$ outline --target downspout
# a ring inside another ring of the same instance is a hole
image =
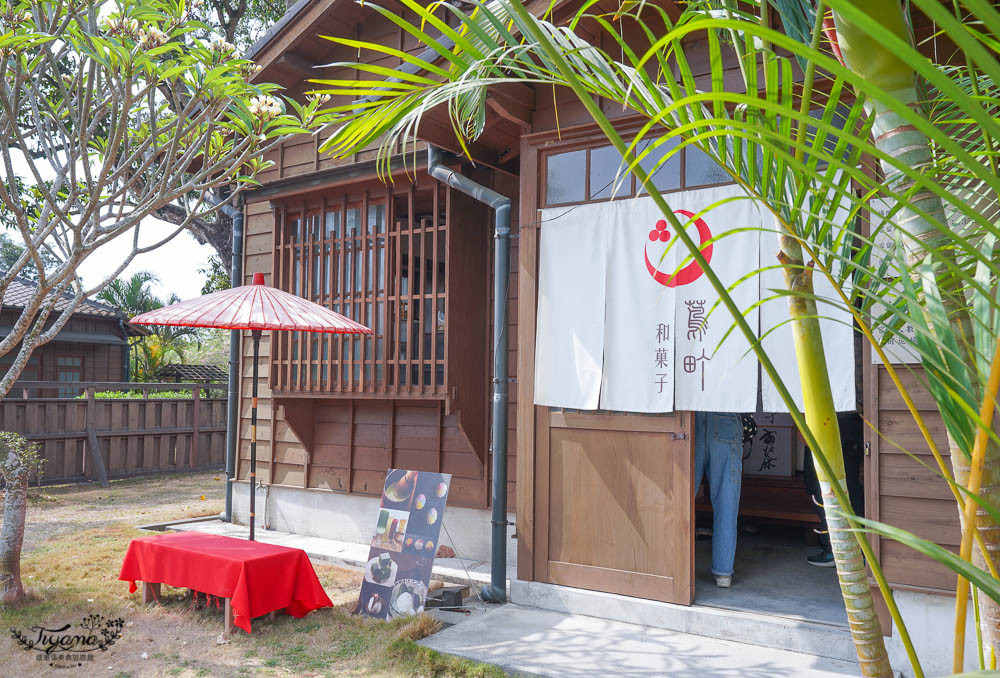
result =
[[[125,321],[123,318],[119,318],[119,323],[123,336],[123,382],[130,382],[130,350],[129,335],[125,326]]]
[[[238,442],[239,376],[241,331],[231,329],[230,340],[229,373],[228,380],[227,429],[225,509],[219,518],[226,522],[232,522],[232,509],[233,487],[236,471],[235,467]],[[233,237],[231,267],[231,286],[237,286],[241,283],[243,274],[242,265],[244,234],[244,215],[242,209],[223,204],[221,211],[233,220]]]
[[[492,482],[492,521],[491,583],[481,589],[484,600],[500,603],[506,602],[507,499],[508,375],[507,293],[510,265],[510,221],[511,199],[479,184],[447,167],[441,150],[428,144],[428,172],[432,177],[494,209],[495,213],[494,256],[494,343],[493,394],[491,424]]]

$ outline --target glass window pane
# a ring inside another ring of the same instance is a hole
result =
[[[337,238],[341,237],[340,228],[340,211],[332,211],[326,213],[326,234],[327,238]]]
[[[659,191],[678,190],[681,186],[680,177],[681,171],[680,154],[678,153],[672,156],[658,168],[652,178],[654,184]],[[654,148],[640,161],[640,165],[647,173],[651,172],[661,160],[665,156],[679,144],[679,140],[675,138],[663,142]],[[651,140],[642,145],[641,151],[655,143]],[[645,189],[641,185],[637,191],[641,194],[646,194]]]
[[[631,172],[626,170],[621,156],[612,145],[590,150],[590,200],[607,199],[631,195]]]
[[[729,182],[731,178],[715,161],[699,149],[691,145],[684,148],[685,158],[685,188],[691,188],[696,186]]]
[[[585,200],[586,162],[586,150],[582,150],[547,156],[546,166],[546,205],[581,201]]]
[[[383,204],[369,205],[369,215],[368,219],[369,223],[368,228],[368,233],[382,233],[385,229],[385,207]]]
[[[360,208],[352,208],[347,211],[345,229],[345,235],[349,236],[358,234],[358,232],[360,221]]]
[[[322,251],[318,245],[314,247],[314,260],[313,264],[314,278],[312,291],[313,297],[322,297],[322,274],[323,270]]]

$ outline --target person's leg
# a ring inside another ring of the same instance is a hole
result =
[[[712,572],[716,576],[718,585],[727,586],[733,573],[737,536],[737,525],[742,475],[742,429],[738,415],[716,414],[711,416],[710,433],[708,444],[708,471],[713,512],[713,553]]]

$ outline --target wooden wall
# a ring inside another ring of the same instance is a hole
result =
[[[272,337],[265,332],[260,345],[257,474],[262,482],[307,489],[372,494],[379,492],[386,468],[396,467],[452,473],[455,478],[450,500],[453,505],[486,508],[489,502],[489,425],[492,330],[492,314],[488,310],[489,325],[477,334],[476,349],[454,350],[448,360],[463,361],[479,375],[458,387],[464,391],[475,390],[483,406],[470,422],[468,412],[450,412],[443,397],[421,399],[366,396],[347,399],[317,392],[305,397],[275,397],[268,386]],[[256,272],[264,273],[266,284],[272,284],[275,215],[269,202],[249,198],[245,210],[244,282],[249,283]],[[261,177],[264,187],[280,179],[311,174],[344,163],[317,156],[317,141],[310,137],[291,139],[275,157],[276,165]],[[454,223],[453,239],[464,238],[487,252],[488,264],[475,288],[481,292],[466,297],[467,303],[491,308],[493,253],[489,210],[480,210],[475,219],[484,223]],[[244,334],[240,412],[241,430],[238,478],[248,477],[252,345],[248,334]],[[517,376],[517,238],[512,240],[509,292],[509,376]],[[510,386],[508,504],[513,511],[516,467],[516,384]],[[516,198],[517,179],[493,170],[466,170],[474,179]],[[515,201],[512,233],[518,233]],[[461,320],[461,313],[453,313],[452,326]],[[452,256],[463,256],[459,248]]]
[[[865,410],[872,425],[866,428],[866,460],[865,471],[866,515],[909,531],[957,552],[960,539],[958,508],[946,482],[919,462],[935,470],[938,466],[884,366],[865,365]],[[894,587],[922,589],[945,592],[955,590],[955,577],[949,570],[929,558],[891,540],[874,538],[875,548],[888,580]],[[897,366],[897,374],[914,401],[934,440],[949,466],[947,433],[932,398],[919,381],[921,368],[912,366]],[[869,351],[866,346],[865,357],[867,361]],[[916,456],[919,461],[910,457],[907,452]]]

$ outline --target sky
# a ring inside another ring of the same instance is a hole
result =
[[[154,294],[164,300],[174,293],[184,300],[199,296],[206,277],[196,269],[204,266],[215,251],[211,246],[199,244],[190,233],[185,230],[168,243],[148,253],[137,256],[120,277],[128,277],[137,271],[148,271],[159,277],[160,283],[149,285]],[[111,271],[115,269],[131,250],[132,237],[130,232],[101,247],[82,264],[78,270],[85,286],[89,287],[98,283]],[[147,242],[157,235],[161,237],[175,226],[148,217],[142,222],[140,243]]]
[[[208,260],[215,252],[211,246],[199,244],[190,233],[184,231],[161,247],[136,257],[120,276],[126,278],[139,271],[148,271],[156,275],[160,282],[151,284],[150,288],[155,295],[165,300],[173,293],[186,300],[200,295],[206,277],[197,270],[206,266]],[[122,262],[131,250],[132,236],[130,231],[104,245],[84,261],[78,270],[85,287],[89,288],[99,283]],[[148,216],[140,227],[140,244],[146,245],[164,237],[177,227]],[[27,163],[15,153],[12,153],[15,172],[25,177],[30,175]],[[51,172],[43,162],[38,164],[44,178],[51,178]],[[17,233],[10,233],[11,238],[16,242],[18,237]]]

